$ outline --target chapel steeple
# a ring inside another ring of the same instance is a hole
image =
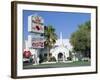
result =
[[[62,33],[63,32],[60,32],[60,45],[63,45],[63,41],[62,36],[63,38]]]

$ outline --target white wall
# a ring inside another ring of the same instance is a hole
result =
[[[11,47],[10,49],[11,45],[11,11],[10,13],[11,7],[10,9],[11,5],[11,0],[0,0],[0,80],[14,80],[10,78],[10,72],[11,68],[10,70],[11,66],[10,66],[11,64]],[[79,75],[67,76],[53,77],[37,78],[34,79],[35,80],[100,80],[100,69],[99,68],[99,72],[98,74]],[[77,4],[92,5],[100,5],[100,0],[39,0],[38,1],[42,2],[46,1],[44,2],[60,3],[73,4]],[[98,43],[99,47],[98,45],[99,48],[100,45],[100,36],[98,38],[99,43],[98,41]],[[98,31],[99,36],[100,34],[100,27],[98,27]],[[100,58],[99,58],[98,63],[99,63],[98,66],[100,68]],[[34,80],[32,79],[34,78],[29,78],[31,79],[25,79],[28,80]],[[100,52],[100,49],[98,48],[98,53]],[[100,16],[97,17],[99,17],[99,21],[97,22],[100,22]],[[32,0],[30,1],[36,1],[38,0]],[[98,57],[100,57],[100,55],[99,53],[98,55]],[[100,10],[100,8],[98,9]],[[100,11],[99,12],[100,15]],[[22,80],[24,80],[23,78]],[[98,25],[99,26],[100,24]]]

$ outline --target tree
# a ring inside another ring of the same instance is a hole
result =
[[[53,25],[47,25],[49,26],[45,26],[44,34],[45,38],[45,44],[44,42],[46,49],[47,47],[47,52],[48,50],[47,55],[47,60],[49,61],[50,50],[54,45],[55,44],[57,39],[57,34],[56,36],[55,29],[51,26]]]
[[[90,21],[87,21],[89,22],[85,22],[84,24],[79,25],[78,30],[71,35],[70,42],[72,44],[73,48],[74,51],[80,53],[84,56],[86,57],[90,57],[90,52],[91,46],[90,42],[91,44],[91,39],[90,41],[91,37],[91,30]]]

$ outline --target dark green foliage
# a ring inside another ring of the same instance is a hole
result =
[[[89,21],[85,23],[80,25],[79,26],[78,30],[71,35],[70,41],[73,47],[73,51],[75,52],[79,52],[85,57],[90,57],[91,41],[91,30],[90,21]]]
[[[72,58],[71,57],[67,57],[67,60],[72,60]]]
[[[42,63],[44,59],[43,55],[41,53],[39,56],[39,63]]]
[[[69,55],[68,60],[72,60],[73,56],[72,53],[73,52],[69,50]]]
[[[48,53],[47,51],[47,58],[49,62],[49,56],[50,50],[56,42],[57,38],[57,36],[55,32],[55,28],[54,30],[53,26],[49,25],[50,26],[45,26],[44,34],[45,38],[45,43],[44,43],[46,48],[47,48]]]
[[[49,63],[50,62],[56,61],[56,58],[54,57],[50,57]]]

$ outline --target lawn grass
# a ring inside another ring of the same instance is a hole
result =
[[[91,62],[87,61],[75,61],[77,62],[65,63],[61,62],[49,64],[41,64],[35,65],[31,64],[27,64],[22,67],[25,69],[35,69],[48,68],[56,68],[60,67],[58,68],[63,67],[75,67],[86,66],[90,66],[91,64]]]

